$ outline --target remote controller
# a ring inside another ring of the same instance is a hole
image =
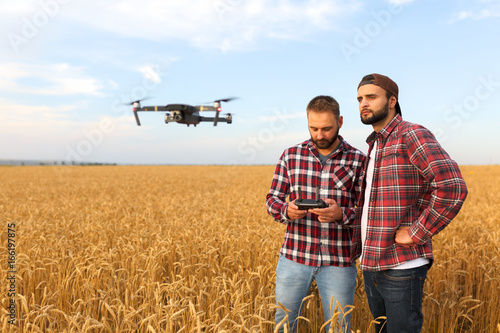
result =
[[[316,199],[302,199],[301,194],[301,189],[299,185],[298,190],[298,197],[295,201],[295,203],[301,211],[302,210],[306,210],[316,208],[324,208],[328,207],[328,203],[327,205],[322,199],[319,199],[319,188],[316,188]]]

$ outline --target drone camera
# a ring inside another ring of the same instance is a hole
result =
[[[173,119],[176,121],[181,121],[183,119],[182,114],[181,112],[177,111],[173,111],[172,114]]]

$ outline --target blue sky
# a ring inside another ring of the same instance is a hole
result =
[[[137,164],[275,164],[284,149],[308,138],[305,107],[312,98],[321,94],[331,95],[339,101],[345,121],[340,133],[350,143],[366,153],[365,139],[373,129],[361,123],[356,98],[356,85],[365,74],[378,73],[388,75],[398,83],[404,119],[424,125],[433,131],[449,154],[461,165],[500,163],[500,114],[497,103],[500,97],[500,74],[498,33],[500,29],[500,0],[447,1],[425,0],[351,1],[345,0],[188,0],[182,1],[96,0],[24,0],[13,2],[3,0],[0,21],[0,159],[24,159]],[[141,112],[142,127],[136,126],[131,109],[122,103],[145,97],[152,97],[142,105],[164,105],[174,103],[196,104],[233,96],[241,98],[223,105],[223,112],[233,113],[232,125],[202,123],[195,128],[163,121],[163,114]]]

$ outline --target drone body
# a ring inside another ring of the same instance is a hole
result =
[[[222,111],[221,102],[228,102],[236,98],[228,98],[214,101],[212,106],[203,105],[195,106],[184,104],[169,104],[165,106],[149,106],[141,107],[140,100],[130,103],[133,107],[134,116],[139,127],[141,124],[137,112],[160,112],[165,111],[165,123],[175,122],[189,126],[194,125],[195,126],[201,122],[213,122],[214,126],[216,126],[218,122],[225,122],[231,125],[232,121],[232,115],[228,113],[222,119],[220,116],[220,112]],[[200,113],[205,111],[210,111],[215,112],[215,117],[205,117],[200,115]]]

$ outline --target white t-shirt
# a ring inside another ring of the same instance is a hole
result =
[[[368,210],[372,186],[376,151],[378,147],[376,140],[369,156],[367,171],[365,176],[366,182],[365,195],[363,208],[362,212],[361,223],[361,228],[362,244],[363,250],[365,245],[367,227],[368,223]],[[423,258],[419,258],[412,260],[408,261],[393,268],[394,269],[409,269],[418,267],[426,265],[429,263],[429,259]]]

